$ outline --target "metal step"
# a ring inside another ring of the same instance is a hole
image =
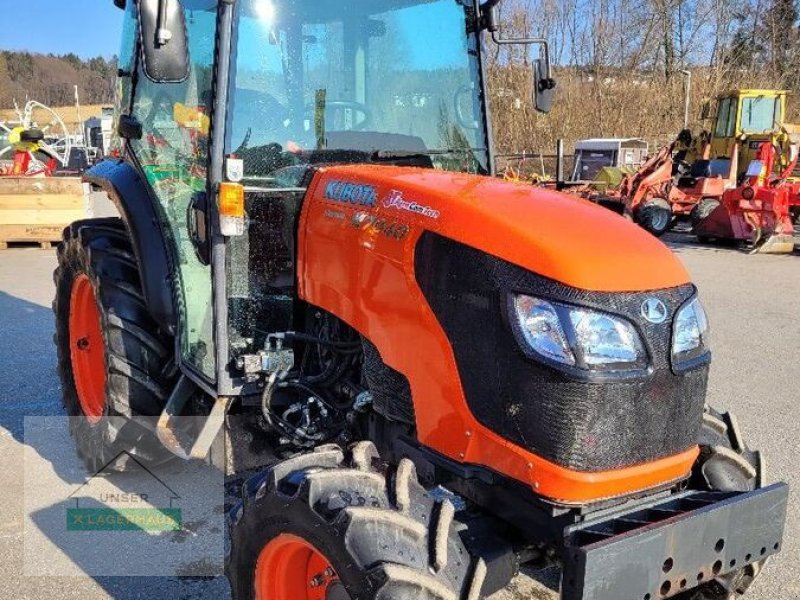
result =
[[[228,397],[220,397],[216,399],[208,415],[204,417],[200,416],[181,417],[187,402],[196,391],[196,387],[186,376],[182,375],[160,417],[156,427],[156,433],[159,440],[167,450],[184,460],[199,459],[205,459],[208,455],[212,445],[223,426],[225,421],[225,416],[230,406],[232,399]],[[196,427],[199,418],[206,419],[200,427]]]

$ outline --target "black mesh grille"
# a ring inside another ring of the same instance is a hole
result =
[[[671,324],[675,311],[695,293],[693,286],[640,293],[601,293],[578,290],[534,274],[509,263],[437,235],[426,232],[416,250],[416,276],[421,289],[451,341],[469,407],[479,421],[494,432],[548,460],[577,471],[596,472],[640,464],[682,452],[697,444],[707,382],[707,366],[679,375],[673,373],[670,364]],[[651,358],[653,373],[628,381],[581,381],[525,356],[513,335],[505,313],[508,293],[513,291],[567,303],[583,305],[623,316],[638,327]],[[671,316],[663,325],[651,325],[641,317],[641,304],[652,296],[663,300]]]
[[[397,421],[411,425],[415,425],[415,415],[409,382],[407,378],[384,363],[377,348],[365,338],[361,338],[364,352],[364,374],[371,393],[373,397],[373,406],[375,411],[392,421]]]

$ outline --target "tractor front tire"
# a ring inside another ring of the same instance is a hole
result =
[[[58,265],[54,273],[56,292],[53,304],[56,326],[54,339],[57,349],[63,406],[70,419],[69,427],[80,457],[89,471],[95,473],[104,469],[123,471],[128,465],[131,457],[143,462],[156,463],[165,461],[169,456],[149,429],[136,418],[159,416],[165,405],[173,376],[172,342],[154,323],[144,303],[137,264],[126,229],[121,219],[81,220],[66,228],[58,250]]]
[[[485,561],[471,556],[458,535],[454,506],[448,499],[436,499],[419,484],[413,463],[406,458],[386,473],[372,442],[360,442],[347,455],[337,446],[327,446],[280,463],[247,482],[243,491],[243,502],[231,512],[231,550],[225,566],[235,600],[479,600],[486,572]]]
[[[673,225],[674,219],[673,213],[670,203],[661,198],[655,198],[646,201],[639,206],[634,214],[634,219],[636,223],[653,235],[657,237],[661,237],[670,230]]]
[[[760,454],[747,448],[742,439],[735,417],[729,413],[722,413],[706,406],[700,440],[701,452],[694,470],[693,485],[702,489],[721,491],[751,491],[762,487],[765,473]],[[764,561],[746,566],[741,570],[730,573],[694,590],[677,596],[675,600],[733,600],[746,592],[762,569]]]

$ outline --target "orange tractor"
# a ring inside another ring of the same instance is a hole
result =
[[[716,240],[750,242],[755,253],[793,253],[795,244],[794,235],[794,216],[800,206],[800,183],[790,179],[798,160],[796,152],[790,164],[779,175],[772,175],[781,150],[772,144],[765,141],[761,146],[756,160],[752,162],[747,172],[747,180],[740,186],[726,191],[720,200],[704,200],[698,207],[693,225],[693,231],[701,242]]]
[[[549,111],[555,87],[544,40],[502,38],[497,0],[126,0],[115,0],[125,9],[118,124],[124,156],[94,166],[84,178],[110,195],[122,218],[78,222],[66,229],[57,257],[55,313],[60,377],[78,451],[90,469],[105,465],[123,449],[141,461],[208,457],[214,423],[233,434],[225,473],[257,469],[229,517],[231,547],[225,568],[236,600],[479,600],[505,587],[525,562],[560,564],[563,600],[726,600],[747,591],[767,559],[781,549],[788,493],[787,484],[764,482],[759,454],[746,446],[735,418],[705,406],[710,353],[707,315],[685,269],[663,243],[590,201],[494,179],[484,63],[487,44],[539,44],[545,51],[533,64],[534,104]],[[177,415],[207,422],[192,439],[175,434]],[[255,461],[242,462],[235,441],[244,439]],[[425,52],[407,52],[415,39],[426,44]],[[137,429],[137,417],[155,425]]]

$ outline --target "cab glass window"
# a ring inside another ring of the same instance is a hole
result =
[[[371,162],[379,151],[385,157],[398,154],[422,156],[433,167],[459,171],[488,172],[488,161],[474,15],[469,6],[471,2],[452,0],[349,0],[299,3],[292,0],[242,0],[238,2],[238,19],[235,63],[232,72],[228,131],[228,150],[244,159],[248,180],[266,187],[283,187],[292,182],[286,167],[312,162]]]
[[[213,329],[213,305],[210,268],[199,261],[189,235],[187,212],[194,195],[205,191],[209,146],[210,117],[212,109],[212,89],[217,19],[217,0],[180,0],[185,10],[190,64],[189,76],[182,83],[156,83],[148,79],[139,66],[133,104],[133,113],[142,124],[143,134],[141,140],[131,141],[134,152],[158,200],[163,230],[168,237],[174,252],[173,263],[177,270],[178,305],[180,313],[180,335],[183,360],[211,380],[215,379],[215,359]]]
[[[761,133],[775,131],[781,121],[781,104],[779,98],[762,96],[754,98],[745,98],[742,103],[742,110],[740,128],[743,132],[754,133]]]
[[[736,104],[732,98],[725,98],[720,102],[715,131],[715,137],[729,137],[733,135],[733,131],[731,131],[731,124],[734,119],[735,121],[735,108]]]

